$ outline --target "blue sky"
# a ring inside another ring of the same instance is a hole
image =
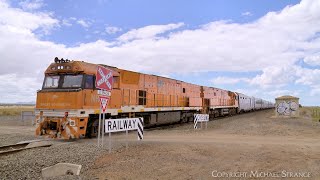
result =
[[[305,0],[301,1],[291,0],[232,0],[172,1],[166,0],[158,1],[136,0],[99,0],[95,1],[75,0],[22,0],[0,0],[0,11],[3,12],[0,18],[0,38],[4,38],[0,52],[7,60],[0,70],[0,80],[4,80],[0,92],[4,94],[3,102],[35,101],[36,90],[41,88],[44,70],[52,61],[55,56],[73,59],[80,59],[95,63],[103,63],[122,68],[136,71],[161,75],[201,85],[212,86],[240,92],[270,100],[281,95],[293,95],[301,98],[301,103],[305,105],[319,105],[317,98],[320,94],[320,13],[317,9],[320,5],[318,0]]]

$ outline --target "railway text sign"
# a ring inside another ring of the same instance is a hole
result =
[[[133,130],[137,130],[138,132],[138,138],[139,140],[143,139],[143,118],[127,118],[123,119],[106,119],[105,122],[105,131],[106,133],[111,132],[116,132]]]
[[[198,122],[206,122],[206,124],[209,120],[209,114],[194,114],[194,129],[197,129],[198,127]],[[201,126],[202,128],[202,123]],[[207,127],[207,124],[206,125]]]
[[[209,114],[194,114],[194,117],[195,121],[200,122],[204,122],[209,121]]]
[[[112,87],[113,75],[111,70],[103,67],[102,66],[98,66],[96,74],[96,88],[108,91],[111,91],[112,89]]]

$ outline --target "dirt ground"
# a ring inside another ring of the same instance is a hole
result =
[[[0,116],[0,146],[6,145],[9,144],[17,143],[21,141],[27,140],[31,140],[35,139],[34,132],[35,128],[32,126],[32,122],[31,120],[21,121],[21,116]]]
[[[320,126],[319,122],[312,121],[308,114],[300,118],[272,118],[274,110],[266,110],[217,119],[208,123],[207,129],[193,130],[193,123],[171,126],[166,129],[161,128],[144,131],[144,141],[137,141],[137,133],[132,131],[126,139],[125,133],[111,135],[112,152],[108,152],[109,140],[107,135],[105,139],[104,149],[86,161],[90,162],[83,169],[79,178],[84,179],[206,179],[320,179]],[[17,141],[22,134],[26,139],[31,138],[32,125],[20,131],[22,126],[15,126],[11,125],[0,125],[0,144],[4,144],[9,141],[5,137],[9,136],[10,142]],[[96,139],[85,139],[72,143],[81,145],[75,147],[80,149],[84,143],[96,142]],[[71,145],[67,143],[52,147],[56,151]],[[22,152],[14,155],[17,159],[25,157]],[[78,156],[73,162],[83,163]],[[2,161],[11,156],[0,159],[0,167]],[[40,150],[32,150],[38,155]],[[124,146],[128,141],[128,149]],[[33,156],[30,152],[27,156]],[[60,161],[54,160],[55,164]],[[19,129],[19,134],[15,130]]]
[[[193,124],[188,124],[164,130],[154,130],[145,132],[145,139],[132,147],[108,154],[107,153],[99,157],[95,162],[94,166],[89,170],[88,174],[93,174],[101,179],[197,179],[212,179],[231,178],[230,174],[236,179],[282,179],[280,178],[300,179],[304,177],[307,179],[320,179],[320,127],[319,123],[311,121],[309,117],[304,118],[290,119],[279,119],[271,118],[273,115],[273,110],[268,110],[238,115],[238,116],[223,118],[209,122],[207,130],[193,130]],[[124,137],[119,137],[118,141],[125,139]]]

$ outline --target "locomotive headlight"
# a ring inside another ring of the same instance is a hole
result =
[[[68,121],[70,126],[76,126],[75,121],[76,120],[70,120]]]

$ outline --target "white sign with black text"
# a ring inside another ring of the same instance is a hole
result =
[[[142,140],[143,138],[143,118],[127,118],[123,119],[106,119],[105,122],[105,132],[107,133],[124,131],[137,130],[138,132],[138,140]]]
[[[207,128],[207,123],[209,120],[209,114],[194,114],[194,129],[197,129],[198,127],[198,122],[206,122],[206,126]],[[201,126],[202,128],[202,123]]]
[[[109,91],[98,89],[97,93],[98,91],[98,95],[109,96],[110,97],[111,96],[111,92]]]

